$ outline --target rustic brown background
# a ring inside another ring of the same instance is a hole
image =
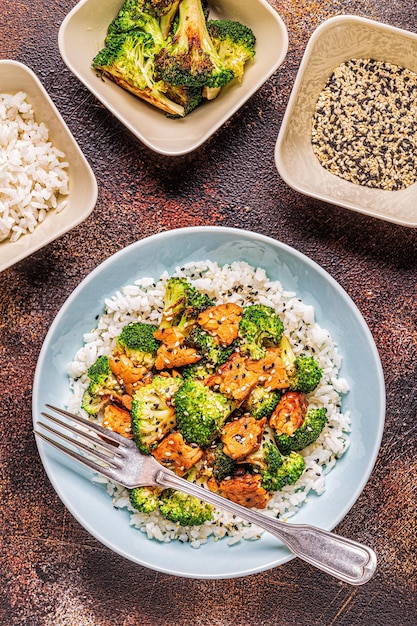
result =
[[[1,625],[88,626],[186,626],[410,626],[417,623],[416,586],[416,470],[417,272],[417,231],[372,219],[300,196],[285,185],[274,168],[274,147],[293,81],[307,41],[315,28],[325,19],[341,13],[354,13],[417,32],[415,0],[333,0],[271,0],[271,5],[279,12],[289,29],[289,53],[283,66],[243,108],[206,145],[188,157],[161,158],[144,147],[95,100],[62,63],[57,44],[58,28],[76,0],[2,0],[0,12],[0,57],[21,60],[37,72],[89,160],[99,183],[99,200],[92,216],[75,230],[0,275],[0,491],[0,621]],[[387,408],[385,432],[376,466],[361,497],[337,529],[340,533],[370,544],[379,555],[378,574],[365,586],[355,589],[294,560],[277,569],[246,578],[220,581],[200,581],[172,577],[139,567],[110,552],[87,533],[64,508],[43,472],[31,430],[31,397],[33,376],[39,351],[50,324],[69,294],[92,269],[114,252],[139,239],[162,230],[201,224],[240,227],[272,236],[302,251],[324,267],[348,292],[369,324],[381,356],[387,385]]]

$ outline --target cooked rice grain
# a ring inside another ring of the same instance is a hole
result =
[[[62,196],[67,196],[69,183],[67,170],[68,164],[65,160],[65,154],[52,145],[49,139],[49,130],[43,122],[39,123],[35,121],[35,113],[24,92],[13,94],[0,94],[0,241],[8,239],[12,242],[17,241],[22,235],[33,232],[39,223],[43,222],[48,212],[52,210],[59,212],[66,206],[67,202]]]
[[[242,305],[260,302],[273,307],[280,316],[295,353],[313,353],[324,372],[320,386],[309,396],[310,407],[327,407],[328,422],[317,441],[302,451],[307,467],[295,485],[291,485],[274,494],[263,513],[285,519],[291,517],[307,501],[309,493],[323,494],[325,487],[325,476],[349,446],[350,414],[341,412],[342,396],[348,392],[347,382],[338,376],[341,363],[341,356],[329,333],[315,322],[313,307],[305,304],[294,293],[285,291],[280,282],[269,280],[264,269],[250,267],[246,262],[236,262],[222,267],[209,261],[187,265],[177,270],[176,275],[186,277],[196,287],[205,292],[219,303],[232,301]],[[132,321],[159,322],[163,304],[164,286],[169,274],[165,274],[156,282],[151,278],[144,278],[126,287],[106,301],[105,311],[96,328],[84,335],[84,344],[68,367],[72,392],[68,402],[69,410],[79,412],[83,393],[88,384],[87,369],[102,354],[109,354],[114,347],[115,339],[125,324]],[[244,539],[258,539],[262,531],[257,527],[237,518],[226,511],[215,511],[214,520],[197,527],[182,527],[163,518],[158,511],[146,515],[133,510],[127,496],[127,490],[99,476],[94,480],[105,485],[115,507],[126,509],[130,512],[130,523],[146,534],[148,538],[164,542],[175,540],[188,543],[197,549],[211,537],[215,540],[227,537],[229,545]]]

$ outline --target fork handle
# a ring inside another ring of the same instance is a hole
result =
[[[352,540],[310,525],[288,524],[251,509],[246,508],[165,470],[158,471],[156,480],[159,485],[166,488],[175,488],[228,511],[268,531],[284,543],[291,551],[295,555],[314,566],[343,581],[356,586],[366,583],[373,575],[376,569],[377,558],[374,551],[370,548]]]

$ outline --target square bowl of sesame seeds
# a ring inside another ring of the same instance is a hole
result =
[[[307,196],[407,227],[417,227],[417,34],[357,16],[344,15],[331,18],[320,25],[313,34],[308,43],[294,84],[276,143],[275,160],[279,174],[290,187]]]

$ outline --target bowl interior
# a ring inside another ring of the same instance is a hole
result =
[[[251,4],[236,0],[225,0],[221,2],[210,2],[210,16],[238,20],[252,28],[257,38],[255,61],[248,62],[242,84],[235,81],[224,88],[216,100],[203,104],[185,118],[173,120],[166,117],[164,113],[117,86],[109,80],[102,80],[91,67],[92,59],[103,46],[108,26],[122,4],[122,0],[82,0],[67,16],[61,26],[59,34],[59,48],[63,59],[69,68],[106,107],[149,148],[166,155],[179,155],[192,151],[206,140],[266,81],[282,62],[286,55],[288,43],[287,31],[281,19],[265,0],[252,0]]]
[[[326,21],[314,32],[307,46],[293,89],[279,134],[275,154],[277,169],[284,180],[297,191],[316,198],[409,227],[417,227],[417,182],[404,190],[391,192],[359,186],[341,179],[325,170],[314,155],[311,144],[311,125],[315,104],[329,76],[343,62],[355,58],[370,58],[395,64],[417,72],[417,35],[369,20],[353,16],[339,16]]]
[[[33,233],[27,234],[21,237],[15,242],[11,243],[7,240],[0,242],[0,271],[32,253],[74,227],[86,218],[94,208],[97,197],[97,185],[95,177],[88,163],[57,109],[43,86],[35,74],[26,66],[16,61],[0,60],[0,92],[13,94],[22,91],[26,93],[28,99],[34,110],[36,123],[44,122],[48,128],[50,140],[60,150],[65,153],[65,158],[69,164],[68,171],[70,182],[70,192],[66,199],[69,204],[59,213],[50,211],[43,222],[37,225]]]
[[[91,273],[77,288],[64,305],[52,325],[43,345],[36,370],[33,392],[33,417],[35,424],[46,403],[61,405],[70,392],[66,368],[82,342],[83,334],[95,325],[103,310],[104,301],[124,285],[144,276],[158,277],[166,270],[170,273],[186,262],[211,260],[223,264],[241,260],[265,269],[270,277],[281,281],[285,289],[296,292],[306,303],[314,306],[318,323],[329,330],[343,358],[341,376],[346,378],[351,390],[345,398],[343,410],[351,411],[352,429],[350,447],[326,479],[326,490],[320,497],[312,496],[307,504],[299,510],[293,520],[298,523],[310,523],[331,530],[352,507],[367,481],[378,452],[383,429],[385,409],[385,390],[380,360],[370,332],[356,307],[340,286],[319,266],[295,250],[270,238],[240,230],[217,227],[201,227],[165,232],[135,243],[111,257]],[[90,533],[114,551],[135,562],[159,571],[195,578],[223,578],[247,575],[282,564],[291,558],[290,552],[268,533],[257,541],[245,541],[230,547],[225,540],[211,541],[197,550],[176,541],[166,544],[149,539],[141,532],[129,526],[129,516],[126,511],[114,509],[104,487],[93,483],[90,473],[38,441],[40,456],[51,482],[67,508]]]

